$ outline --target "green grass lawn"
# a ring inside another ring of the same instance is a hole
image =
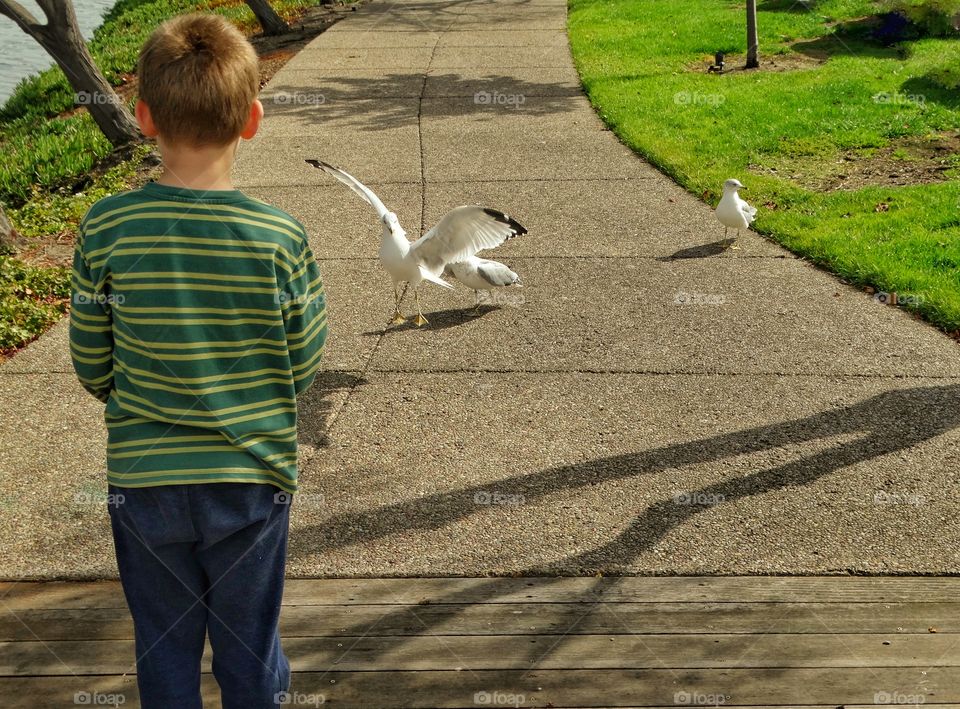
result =
[[[23,80],[0,110],[0,200],[15,227],[28,239],[72,232],[90,204],[108,194],[127,189],[147,151],[137,150],[132,158],[91,180],[89,174],[113,150],[85,110],[76,110],[74,94],[60,69],[55,67]],[[158,24],[175,15],[195,11],[209,11],[224,15],[250,34],[259,30],[252,13],[242,0],[118,0],[88,44],[94,57],[110,83],[119,88],[132,76],[141,44]],[[0,356],[24,344],[45,330],[67,312],[68,272],[62,268],[26,264],[14,257],[0,254]],[[321,0],[273,0],[272,5],[288,20],[306,8],[320,4]]]
[[[743,195],[759,208],[756,229],[852,282],[905,296],[928,320],[950,331],[960,330],[960,133],[960,38],[915,38],[887,47],[873,39],[872,17],[879,11],[869,0],[821,0],[808,11],[792,0],[759,0],[761,63],[793,67],[784,71],[734,71],[721,76],[706,74],[707,61],[717,50],[735,54],[727,68],[741,61],[746,49],[744,4],[725,0],[570,0],[569,31],[575,62],[592,103],[623,141],[693,193],[716,205],[724,178],[737,177],[750,189]],[[939,165],[937,183],[885,185],[883,171],[931,175],[930,165]],[[880,175],[834,190],[844,175],[874,166]],[[933,158],[927,148],[935,144],[949,149]]]

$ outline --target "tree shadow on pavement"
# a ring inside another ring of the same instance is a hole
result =
[[[781,489],[809,484],[826,475],[861,462],[909,448],[960,426],[960,385],[913,388],[886,392],[853,406],[822,412],[808,417],[634,453],[595,459],[501,480],[495,484],[498,494],[522,496],[528,502],[561,491],[583,488],[607,481],[632,477],[840,436],[859,434],[855,440],[838,444],[811,456],[798,457],[782,465],[689,491],[692,499],[721,499],[723,504]],[[311,555],[406,532],[438,529],[476,512],[475,495],[489,490],[490,482],[458,491],[439,493],[379,508],[334,516],[316,527],[299,532],[311,538]],[[672,499],[655,504],[634,520],[628,529],[600,548],[544,567],[525,570],[529,574],[597,573],[611,563],[625,564],[650,548],[676,527],[710,507],[675,504]],[[294,550],[295,556],[308,550]]]
[[[720,505],[790,487],[801,487],[846,467],[913,446],[960,427],[960,385],[918,387],[882,393],[852,406],[825,411],[804,418],[618,456],[551,468],[537,473],[509,478],[495,484],[498,494],[523,496],[527,500],[545,497],[557,491],[580,488],[615,479],[652,474],[659,471],[845,435],[856,437],[811,455],[797,455],[789,462],[747,475],[707,485],[690,493],[691,500],[720,500]],[[340,515],[313,529],[322,539],[318,546],[311,541],[310,555],[409,531],[437,530],[475,511],[474,495],[490,487],[486,485],[455,492],[438,494],[369,511]],[[540,589],[572,574],[593,575],[632,560],[664,538],[670,531],[715,505],[680,505],[670,498],[649,506],[618,536],[599,547],[553,563],[521,570],[520,576],[549,576],[538,583]],[[492,579],[434,600],[429,603],[457,604],[483,603],[504,593],[504,579]],[[584,603],[583,619],[597,610],[602,597],[621,581],[615,578],[599,578],[575,600]],[[363,651],[367,660],[402,647],[415,635],[378,638],[379,646],[374,652]],[[561,634],[549,649],[530,645],[525,661],[532,669],[564,641]],[[417,612],[412,606],[401,606],[383,615],[388,624]],[[343,636],[365,636],[372,629],[359,625],[343,630]],[[430,633],[430,623],[421,619],[423,633]],[[294,557],[308,550],[291,550]]]
[[[421,116],[415,105],[419,97],[399,88],[422,76],[416,69],[409,73],[395,73],[381,77],[340,76],[319,79],[308,93],[302,85],[270,84],[269,92],[260,97],[267,108],[267,120],[296,120],[306,128],[336,126],[369,131],[392,129],[417,124]],[[443,85],[443,95],[427,96],[430,118],[471,117],[501,118],[507,112],[536,117],[567,112],[579,109],[581,105],[574,99],[582,94],[579,86],[561,82],[533,82],[493,72],[480,77],[464,77],[457,73],[430,74],[429,79]]]
[[[351,31],[362,33],[373,31],[404,31],[439,32],[452,27],[457,19],[469,14],[459,10],[469,7],[474,10],[487,7],[500,12],[508,13],[512,10],[526,7],[528,13],[536,15],[536,7],[528,0],[511,0],[507,3],[503,0],[444,0],[440,2],[397,2],[388,0],[371,2],[361,8],[361,16],[366,19],[379,17],[383,18],[381,22],[376,22],[373,26],[355,23],[351,27]],[[553,9],[548,7],[547,12]]]

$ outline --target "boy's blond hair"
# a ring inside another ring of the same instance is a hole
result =
[[[226,145],[239,137],[250,116],[251,107],[259,92],[259,71],[257,53],[241,32],[227,20],[217,15],[196,13],[177,17],[164,23],[154,31],[142,48],[138,64],[139,96],[147,105],[159,134],[166,140],[194,145]]]

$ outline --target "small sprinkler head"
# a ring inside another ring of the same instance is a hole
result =
[[[714,59],[714,63],[708,67],[708,73],[723,73],[725,66],[725,61],[724,63],[725,55],[723,52],[716,52]]]

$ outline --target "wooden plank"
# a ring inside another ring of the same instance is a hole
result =
[[[316,603],[319,597],[330,603],[381,603],[385,604],[440,603],[595,602],[799,602],[950,602],[960,600],[960,577],[627,577],[605,578],[556,577],[552,578],[416,579],[309,580],[289,580],[284,601],[290,605]]]
[[[614,634],[754,633],[758,632],[797,633],[926,633],[931,628],[942,634],[960,633],[960,602],[952,603],[895,604],[785,603],[607,603],[493,604],[439,604],[408,606],[358,605],[334,606],[284,606],[281,618],[281,631],[284,638],[303,637],[445,635]],[[29,609],[0,615],[0,641],[133,639],[133,629],[127,608],[92,608],[88,609]]]
[[[331,638],[289,638],[283,643],[294,670],[385,671],[433,670],[628,669],[680,668],[685,669],[830,667],[837,668],[891,668],[953,666],[960,668],[960,642],[951,635],[914,634],[892,636],[819,634],[787,635],[778,634],[734,635],[728,634],[698,635],[587,635],[351,637]],[[69,641],[0,643],[0,675],[114,674],[130,671],[135,654],[133,640],[95,641]]]
[[[468,709],[485,705],[477,700],[479,694],[515,695],[520,701],[511,704],[490,702],[487,706],[547,707],[677,707],[684,695],[701,697],[723,695],[726,707],[817,707],[876,708],[877,695],[923,695],[924,704],[946,709],[960,708],[960,668],[933,668],[924,673],[918,668],[876,670],[872,668],[852,669],[722,670],[677,671],[673,670],[488,671],[372,672],[323,672],[295,673],[292,689],[302,700],[290,706],[316,706],[305,701],[311,696],[343,709]],[[40,709],[73,706],[76,691],[124,693],[124,706],[137,707],[138,696],[132,676],[0,678],[4,709]],[[211,706],[218,706],[218,690],[210,674],[202,677],[204,700]],[[916,709],[916,704],[897,703],[884,705],[901,709]]]
[[[514,706],[529,707],[556,707],[682,705],[682,693],[700,698],[723,695],[725,705],[780,704],[873,704],[879,692],[899,692],[901,687],[911,692],[920,682],[936,689],[936,695],[925,694],[926,703],[960,701],[960,668],[932,668],[924,675],[920,669],[892,669],[879,673],[874,669],[816,669],[783,670],[714,670],[680,671],[664,669],[638,670],[620,670],[460,672],[331,673],[301,673],[296,676],[296,689],[304,694],[319,693],[336,706],[376,706],[380,709],[399,707],[477,707],[477,693],[500,693],[523,698]]]
[[[0,610],[7,612],[16,612],[31,608],[126,608],[126,603],[119,582],[114,581],[81,582],[54,581],[50,582],[10,582],[0,583]]]
[[[125,677],[111,675],[74,677],[70,676],[31,678],[0,678],[0,694],[3,698],[4,709],[60,709],[79,706],[120,707],[134,709],[139,706],[139,695],[136,684],[136,676],[131,674]],[[202,692],[206,706],[218,706],[219,690],[211,675],[202,678]],[[117,698],[116,702],[110,703],[106,701],[108,697]],[[92,701],[82,701],[86,699],[104,700],[97,704]]]
[[[400,605],[434,603],[623,602],[654,603],[705,602],[725,603],[760,602],[880,603],[901,602],[952,602],[960,599],[960,577],[771,577],[620,577],[598,578],[566,577],[544,578],[314,579],[288,579],[284,601],[285,605],[370,604]],[[16,611],[25,608],[124,607],[123,597],[117,582],[101,581],[82,583],[58,582],[7,582],[0,584],[0,607]]]

